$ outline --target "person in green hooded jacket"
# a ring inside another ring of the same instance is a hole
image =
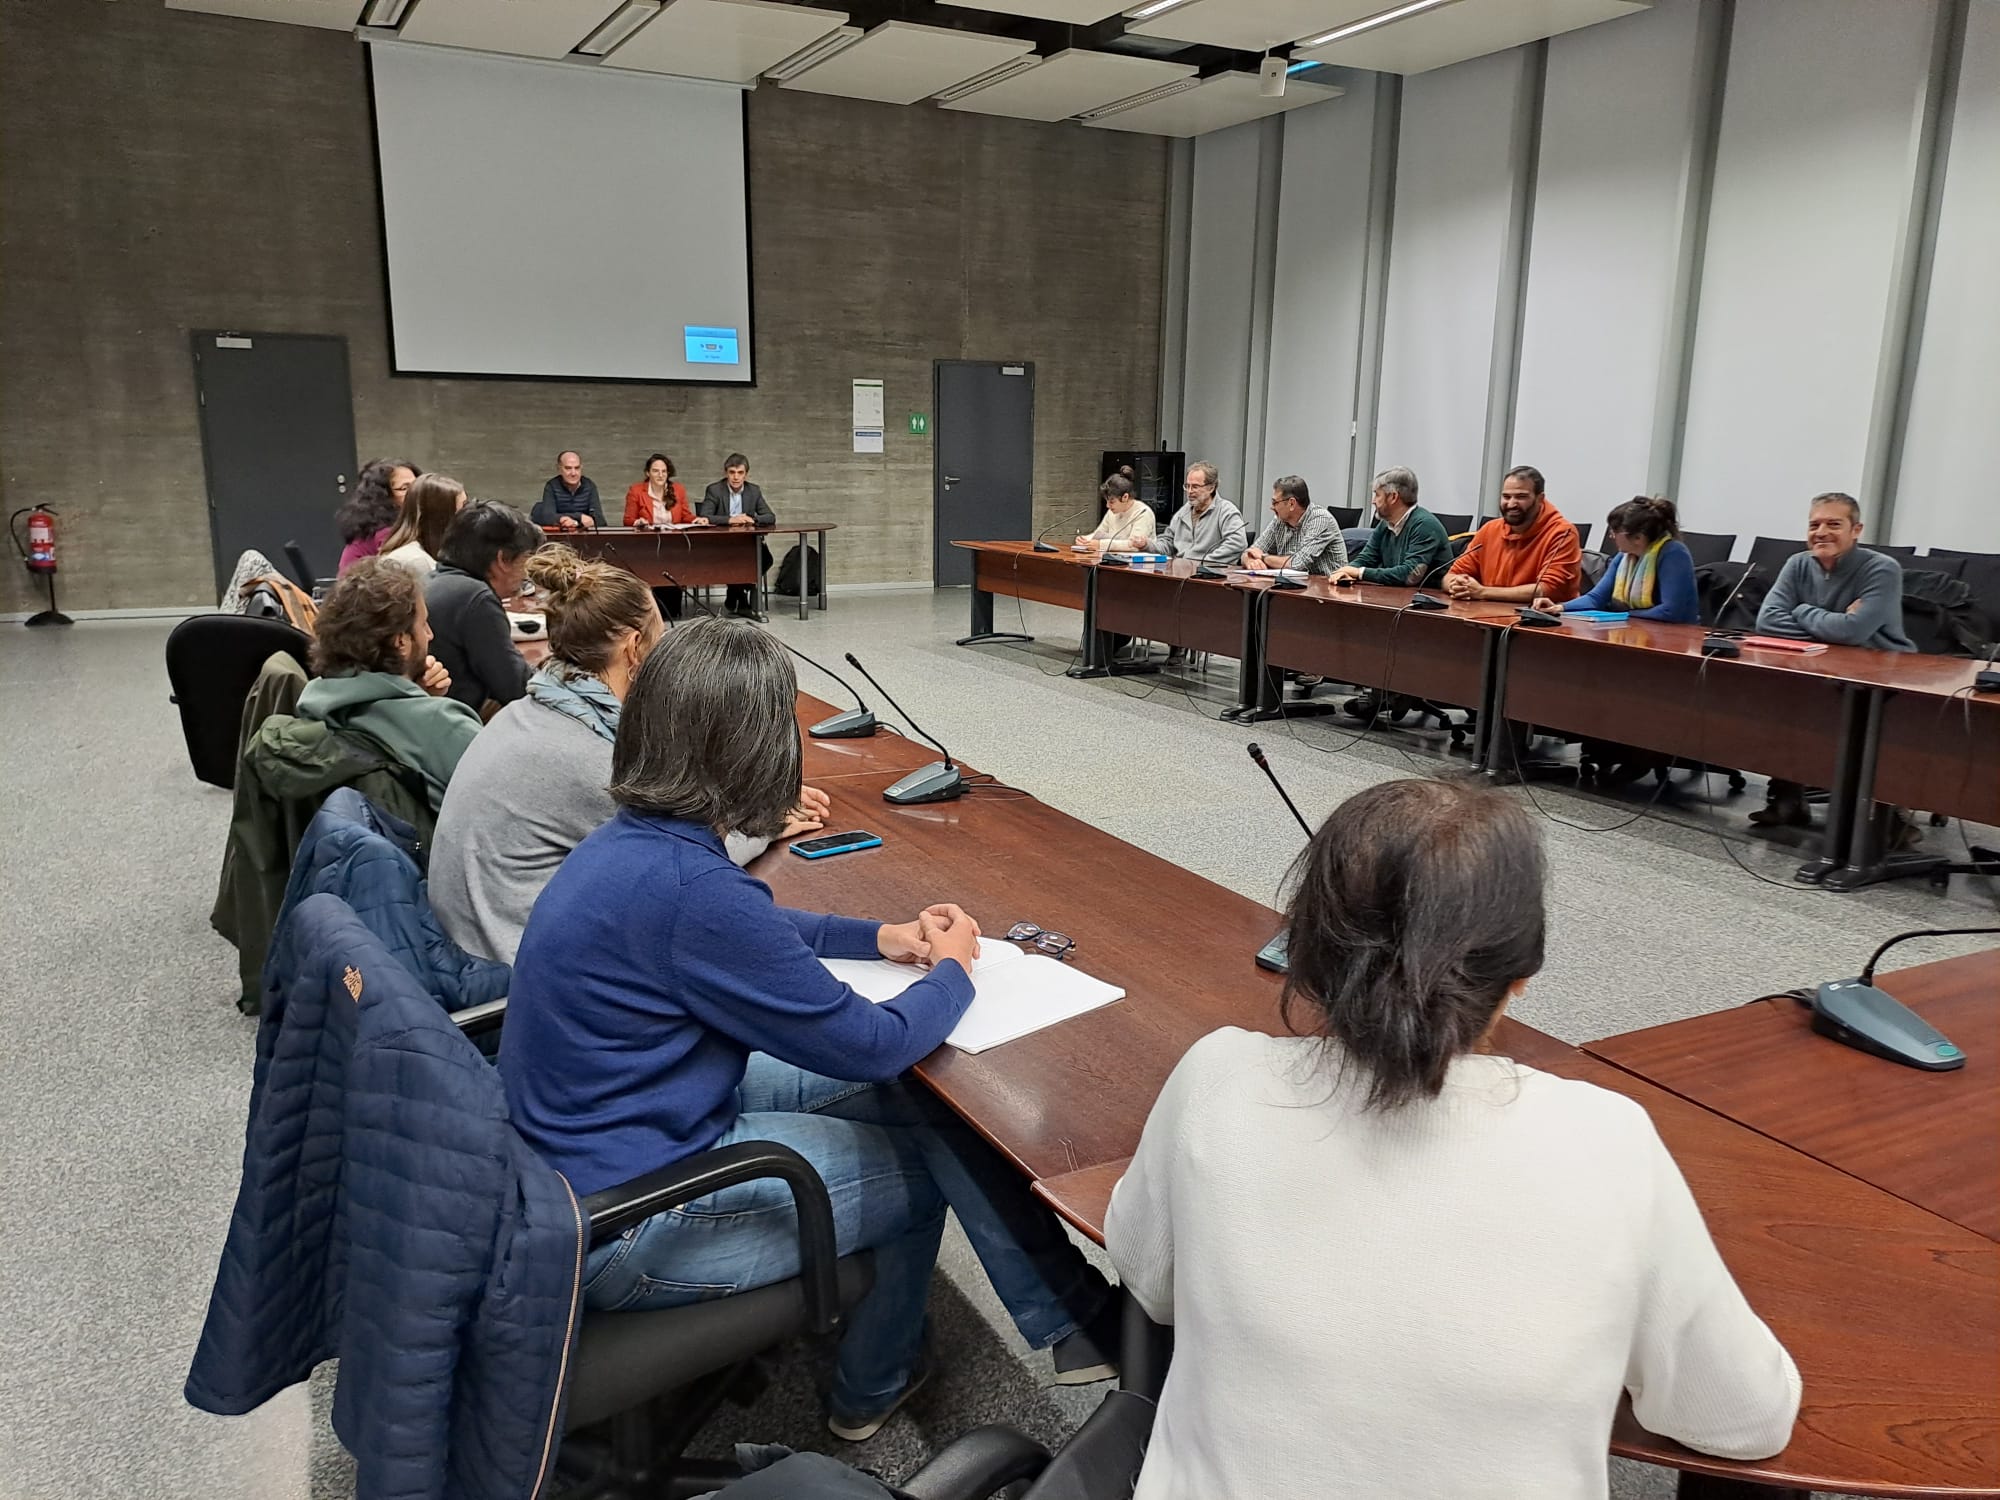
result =
[[[451,677],[429,652],[431,638],[424,592],[416,576],[406,567],[371,557],[351,566],[318,610],[312,663],[319,676],[307,686],[296,704],[298,717],[323,723],[330,729],[368,739],[423,778],[433,814],[440,807],[455,766],[482,726],[477,711],[449,697]]]

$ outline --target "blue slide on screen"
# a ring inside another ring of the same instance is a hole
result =
[[[689,364],[717,364],[734,365],[739,363],[739,340],[737,328],[731,328],[684,325],[686,359]]]

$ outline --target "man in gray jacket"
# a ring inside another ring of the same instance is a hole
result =
[[[1233,567],[1239,563],[1247,542],[1247,528],[1241,512],[1233,503],[1218,495],[1219,471],[1213,463],[1203,460],[1188,465],[1184,486],[1185,504],[1176,512],[1165,533],[1159,539],[1161,549],[1171,557],[1188,558],[1199,564],[1219,568]]]

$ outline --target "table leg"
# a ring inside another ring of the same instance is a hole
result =
[[[1860,873],[1860,861],[1872,860],[1872,851],[1853,847],[1870,842],[1860,830],[1868,820],[1863,798],[1872,784],[1884,694],[1880,690],[1844,685],[1840,725],[1832,783],[1828,789],[1827,814],[1818,855],[1795,870],[1794,879],[1801,884],[1822,885],[1839,891],[1867,881],[1842,882]]]
[[[975,582],[971,588],[970,631],[966,636],[957,639],[956,644],[963,646],[979,645],[997,641],[1032,642],[1035,638],[1030,634],[994,631],[994,595]]]
[[[1085,596],[1083,614],[1080,662],[1068,669],[1067,675],[1074,678],[1094,678],[1109,675],[1107,643],[1097,627],[1095,618],[1098,572],[1095,567],[1085,568]]]
[[[797,545],[801,553],[800,559],[801,569],[799,578],[798,617],[800,621],[808,620],[811,594],[809,586],[809,569],[813,550],[807,546],[807,534],[801,533],[798,538]],[[822,585],[824,582],[824,553],[822,545],[819,554],[822,565]]]
[[[1259,686],[1263,671],[1263,636],[1262,623],[1258,608],[1261,596],[1258,591],[1242,590],[1242,622],[1239,652],[1238,712],[1254,708],[1258,702]]]
[[[1890,690],[1878,688],[1867,691],[1868,700],[1851,782],[1851,797],[1844,803],[1844,844],[1835,844],[1835,808],[1849,784],[1843,782],[1830,791],[1827,842],[1820,861],[1813,868],[1824,866],[1822,880],[1826,889],[1844,892],[1889,880],[1950,874],[1953,862],[1934,853],[1886,851],[1887,836],[1896,825],[1895,809],[1873,799],[1883,722]],[[1807,870],[1801,869],[1798,878],[1805,880]],[[1834,867],[1844,854],[1844,864]]]
[[[1477,771],[1486,771],[1493,758],[1494,735],[1502,730],[1503,721],[1501,712],[1506,688],[1506,658],[1509,630],[1493,629],[1484,632],[1481,681],[1481,699],[1478,709],[1472,753],[1472,766]]]
[[[820,587],[817,594],[817,608],[823,612],[828,609],[829,565],[827,553],[826,531],[819,531],[817,535],[822,570]]]

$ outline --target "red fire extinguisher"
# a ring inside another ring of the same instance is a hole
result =
[[[29,511],[27,518],[28,550],[26,564],[31,571],[53,573],[57,570],[55,524],[55,514],[39,506]]]
[[[27,568],[45,579],[49,595],[49,607],[23,622],[29,626],[68,625],[72,620],[57,609],[55,597],[55,575],[58,569],[56,547],[56,515],[48,506],[37,506],[16,511],[9,519],[9,533]],[[25,547],[17,524],[24,515],[27,519]]]

